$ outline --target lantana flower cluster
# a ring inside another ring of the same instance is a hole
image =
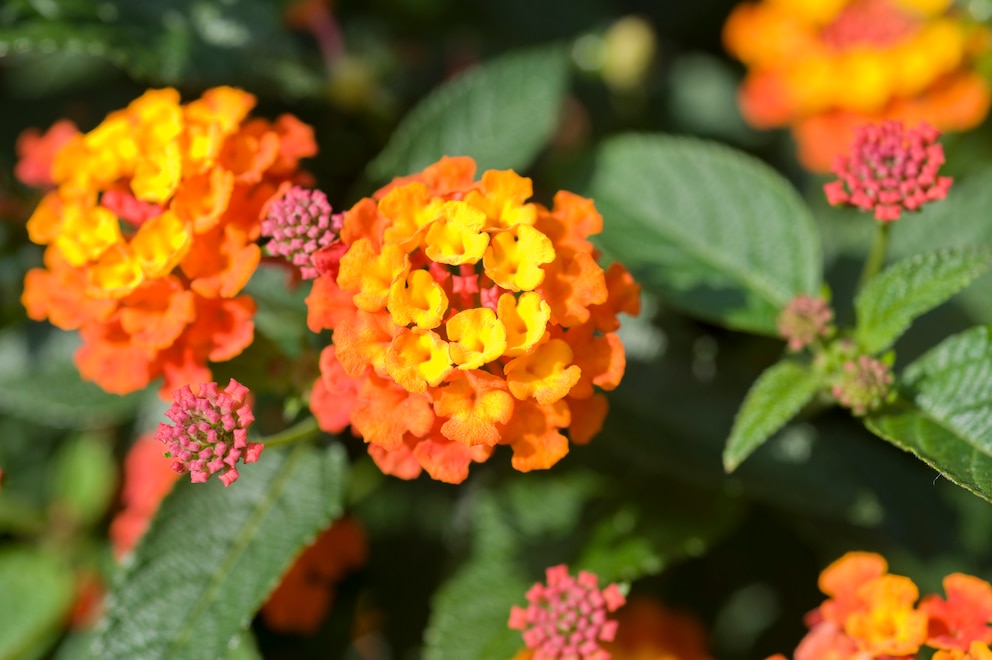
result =
[[[928,121],[942,130],[966,130],[979,124],[987,114],[991,100],[988,82],[976,71],[976,60],[988,50],[989,36],[986,29],[954,11],[952,0],[764,0],[739,4],[728,18],[723,35],[726,49],[749,68],[740,90],[741,109],[746,119],[757,128],[790,126],[797,140],[803,165],[818,171],[827,171],[840,147],[849,143],[854,127],[865,122],[892,119],[910,122]]]
[[[594,389],[615,389],[625,369],[625,354],[617,334],[619,312],[638,313],[640,291],[628,272],[616,262],[603,272],[588,236],[601,231],[602,219],[591,201],[566,192],[558,192],[551,210],[531,201],[532,181],[511,171],[487,171],[476,182],[474,161],[465,157],[444,159],[420,173],[394,182],[374,197],[362,200],[346,213],[338,242],[312,257],[321,271],[308,298],[310,330],[333,329],[333,344],[323,351],[310,405],[323,430],[338,432],[349,426],[368,443],[370,455],[385,473],[412,479],[425,469],[433,478],[456,484],[466,479],[470,462],[486,460],[498,443],[513,448],[512,466],[521,471],[550,468],[568,452],[569,441],[584,444],[599,430],[607,410],[606,399]]]
[[[820,660],[824,658],[911,659],[927,648],[936,650],[933,660],[988,660],[992,655],[988,645],[992,642],[992,585],[978,577],[957,573],[946,576],[943,582],[946,597],[935,594],[919,599],[919,590],[910,578],[889,573],[885,558],[873,553],[851,551],[822,571],[818,586],[829,598],[805,617],[810,630],[795,650],[794,660]],[[785,660],[785,656],[777,655],[768,660]]]
[[[837,155],[831,170],[840,178],[823,186],[830,205],[848,204],[864,211],[873,211],[876,219],[883,222],[891,222],[899,219],[904,211],[915,211],[928,202],[944,199],[953,182],[953,178],[937,175],[945,161],[943,146],[937,142],[940,132],[925,122],[914,128],[906,128],[901,122],[888,121],[878,124],[866,124],[855,129],[855,137],[848,154]]]
[[[624,605],[627,600],[615,582],[600,590],[597,576],[587,571],[580,571],[577,577],[573,578],[564,564],[546,569],[546,583],[537,583],[526,593],[527,607],[512,606],[508,624],[511,629],[521,631],[525,645],[534,652],[534,660],[578,659],[585,660],[608,660],[611,656],[600,644],[612,641],[616,637],[618,623],[607,616]]]
[[[248,401],[249,389],[232,379],[222,391],[214,382],[201,384],[195,394],[189,384],[174,392],[174,403],[165,414],[175,424],[160,423],[155,437],[168,448],[167,456],[174,459],[171,468],[179,474],[190,473],[192,483],[202,483],[215,473],[226,487],[238,479],[237,462],[252,463],[257,461],[264,447],[261,443],[247,442],[248,430],[255,419]]]
[[[125,109],[111,113],[94,130],[67,138],[55,154],[50,173],[55,188],[46,194],[27,224],[30,240],[45,246],[44,267],[29,271],[22,299],[30,317],[67,330],[78,329],[84,342],[74,358],[82,376],[109,391],[121,394],[141,389],[157,376],[164,375],[163,395],[186,383],[210,381],[208,362],[226,361],[239,354],[253,339],[254,300],[239,294],[260,261],[259,239],[262,210],[281,185],[300,179],[299,160],[317,153],[311,129],[289,114],[274,121],[247,118],[256,100],[251,94],[228,86],[207,90],[202,97],[182,106],[176,89],[149,90]]]

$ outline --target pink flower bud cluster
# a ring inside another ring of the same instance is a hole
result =
[[[936,128],[924,122],[914,129],[906,129],[899,121],[886,121],[879,124],[867,124],[856,129],[856,136],[849,155],[837,155],[832,170],[841,179],[824,185],[824,191],[831,205],[848,204],[864,210],[874,210],[875,218],[883,223],[899,219],[903,210],[914,211],[929,201],[944,199],[953,181],[950,177],[938,177],[938,170],[945,160],[942,146],[936,141],[940,134]]]
[[[820,338],[827,338],[833,331],[832,322],[834,313],[824,299],[802,294],[792,299],[785,307],[776,320],[780,335],[788,341],[788,348],[792,351],[799,351]]]
[[[881,406],[888,399],[893,378],[890,368],[882,362],[866,355],[861,355],[857,359],[847,361],[843,367],[843,371],[837,381],[833,384],[832,391],[833,396],[843,406],[852,410],[855,415],[861,416]]]
[[[526,608],[515,606],[511,609],[508,626],[512,629],[523,631],[523,639],[527,647],[535,651],[534,660],[574,659],[579,660],[608,660],[611,655],[599,645],[600,641],[613,642],[618,622],[607,619],[607,613],[615,611],[626,602],[616,583],[602,590],[598,589],[598,576],[582,570],[576,579],[570,576],[565,564],[546,569],[547,585],[537,583],[525,594],[529,604]]]
[[[271,238],[266,247],[271,254],[284,257],[300,269],[301,276],[305,279],[315,279],[319,273],[312,260],[313,253],[332,244],[336,240],[343,223],[343,214],[332,214],[332,208],[323,191],[306,189],[293,185],[278,199],[272,202],[262,223],[262,235]]]
[[[189,385],[173,392],[175,402],[165,414],[176,426],[161,423],[155,437],[169,448],[166,456],[176,459],[170,467],[181,475],[189,471],[193,483],[204,483],[211,475],[220,472],[219,478],[227,487],[240,476],[235,464],[240,460],[245,464],[257,461],[263,449],[263,444],[247,442],[248,429],[255,419],[246,399],[249,389],[231,378],[229,385],[219,392],[217,383],[205,383],[200,386],[198,395],[194,395]]]

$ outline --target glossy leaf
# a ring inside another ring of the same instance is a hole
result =
[[[857,318],[856,338],[862,349],[869,353],[876,354],[888,348],[907,330],[914,319],[946,301],[992,267],[992,247],[983,246],[969,249],[949,249],[913,256],[888,268],[871,281],[855,299]]]
[[[206,659],[223,657],[230,642],[237,639],[298,552],[341,513],[346,467],[345,451],[339,444],[322,451],[304,444],[288,452],[266,449],[258,463],[240,468],[242,477],[228,489],[214,478],[205,484],[180,483],[164,501],[126,569],[113,586],[99,635],[94,644],[94,655],[103,658],[131,658],[140,657]]]
[[[445,156],[467,155],[475,159],[479,169],[526,169],[551,138],[557,124],[567,82],[568,67],[564,51],[558,47],[547,47],[508,54],[469,71],[440,87],[413,109],[401,123],[380,155],[369,165],[368,174],[375,181],[413,173]]]
[[[792,361],[782,361],[767,369],[752,386],[738,412],[723,454],[724,467],[729,472],[733,471],[739,464],[798,413],[812,398],[823,384],[822,376],[809,366]]]
[[[606,141],[599,152],[589,193],[604,216],[604,230],[598,241],[608,253],[624,262],[643,286],[660,295],[662,299],[692,314],[732,328],[772,335],[777,334],[775,319],[782,307],[796,294],[817,292],[820,283],[821,261],[819,241],[810,212],[787,181],[758,160],[716,144],[693,139],[658,135],[625,135]]]
[[[70,606],[74,590],[72,573],[59,559],[42,550],[34,549],[12,548],[8,546],[0,555],[0,645],[0,658],[23,658],[30,652],[38,652],[40,646],[54,642]]]
[[[910,402],[907,406],[871,416],[864,421],[870,430],[903,449],[911,452],[938,470],[949,479],[992,502],[992,327],[977,327],[947,339],[907,368],[901,381],[903,393]]]

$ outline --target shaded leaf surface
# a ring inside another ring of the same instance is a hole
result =
[[[427,660],[445,660],[451,658],[470,660],[484,660],[490,658],[512,658],[524,645],[519,631],[509,629],[506,625],[512,605],[525,605],[525,592],[531,585],[511,563],[488,558],[466,566],[434,595],[432,620],[425,634],[426,649],[424,656]]]
[[[32,351],[24,335],[11,331],[0,335],[0,411],[45,426],[80,428],[100,426],[122,420],[134,414],[142,401],[140,392],[122,396],[107,393],[95,384],[82,381],[72,359],[72,352],[79,343],[74,334],[62,333],[53,334],[40,350]]]
[[[413,173],[445,156],[472,156],[480,169],[525,169],[551,137],[556,126],[567,82],[567,60],[562,48],[552,47],[508,54],[469,71],[440,87],[412,110],[399,125],[384,149],[368,168],[368,175],[376,181]]]
[[[776,335],[775,316],[795,294],[816,292],[820,282],[821,260],[819,242],[810,212],[788,182],[769,167],[750,157],[716,144],[693,139],[656,135],[625,135],[606,141],[600,150],[589,192],[605,218],[604,231],[598,240],[608,253],[622,260],[644,286],[685,311],[732,328]]]
[[[949,338],[907,368],[901,381],[903,393],[912,403],[910,407],[874,415],[865,420],[869,429],[894,444],[914,454],[958,484],[992,501],[992,327],[978,327]]]
[[[735,419],[723,456],[726,471],[733,471],[739,464],[798,413],[812,398],[822,385],[822,377],[808,366],[792,361],[782,361],[772,366],[761,375],[749,391]]]
[[[180,483],[164,500],[147,534],[143,537],[131,561],[112,589],[106,615],[93,648],[97,658],[223,658],[230,640],[237,638],[300,550],[341,513],[346,464],[344,449],[337,444],[324,451],[302,444],[289,452],[267,449],[258,463],[241,468],[242,477],[227,490],[216,478],[205,484]]]
[[[988,270],[992,264],[992,247],[948,249],[917,255],[904,260],[885,270],[870,282],[854,301],[857,314],[857,341],[867,353],[878,353],[888,348],[907,330],[914,319],[946,301]]]

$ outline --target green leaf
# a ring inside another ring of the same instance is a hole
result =
[[[487,660],[491,658],[511,658],[524,647],[520,632],[508,628],[507,623],[512,605],[525,605],[525,592],[532,585],[518,573],[511,562],[490,558],[466,566],[438,591],[433,601],[431,618],[424,636],[426,646],[424,654],[425,660],[444,660],[455,658],[462,660]]]
[[[761,374],[749,391],[735,418],[733,426],[723,454],[723,463],[727,472],[731,472],[753,452],[797,414],[812,398],[823,384],[823,376],[807,366],[793,361],[783,361],[774,365]]]
[[[911,453],[941,473],[944,477],[992,503],[992,457],[972,446],[955,431],[947,428],[921,410],[906,409],[865,419],[865,426],[878,436]]]
[[[93,435],[84,435],[67,440],[57,455],[53,483],[54,499],[62,512],[85,526],[96,522],[106,511],[114,494],[117,483],[117,468],[110,445],[103,438]]]
[[[947,339],[908,367],[901,380],[901,392],[913,403],[908,406],[870,416],[864,421],[870,430],[899,447],[914,454],[954,482],[992,502],[992,327],[977,327]]]
[[[731,328],[777,336],[775,318],[783,306],[797,294],[818,292],[822,267],[819,241],[809,209],[786,180],[756,159],[714,143],[660,135],[625,135],[608,140],[600,149],[589,193],[604,216],[604,231],[599,240],[605,251],[625,264],[643,286],[690,313]]]
[[[62,624],[74,592],[72,572],[57,558],[37,549],[8,548],[0,554],[0,642],[0,658],[21,658],[37,651],[42,644],[55,641],[55,636]]]
[[[55,332],[38,353],[32,354],[25,334],[9,331],[0,336],[0,411],[41,425],[70,428],[88,428],[105,426],[125,419],[133,415],[140,404],[141,397],[139,393],[122,396],[107,393],[95,384],[82,381],[72,361],[72,352],[79,343],[74,334]]]
[[[914,319],[942,304],[992,267],[992,246],[982,246],[975,248],[954,248],[913,256],[888,268],[871,281],[855,299],[857,318],[856,338],[860,346],[868,353],[876,354],[888,348],[907,330]]]
[[[289,452],[267,449],[258,463],[240,468],[242,477],[228,489],[215,479],[203,484],[179,483],[163,503],[125,570],[113,587],[99,635],[94,644],[94,656],[104,658],[153,658],[213,659],[225,656],[230,641],[237,639],[299,551],[341,513],[346,465],[344,448],[337,444],[323,451],[302,443]]]
[[[479,169],[526,169],[554,133],[567,82],[567,60],[563,50],[556,46],[507,54],[470,71],[441,86],[414,108],[400,124],[382,152],[368,167],[368,175],[375,181],[413,173],[445,156],[467,155],[475,159]]]
[[[304,284],[292,289],[287,286],[288,272],[284,268],[263,263],[255,271],[245,288],[245,293],[249,295],[256,301],[258,308],[255,318],[255,323],[258,330],[276,343],[287,356],[296,357],[300,354],[303,341],[309,334],[306,322],[307,316],[307,307],[305,301],[310,289],[310,284]]]

